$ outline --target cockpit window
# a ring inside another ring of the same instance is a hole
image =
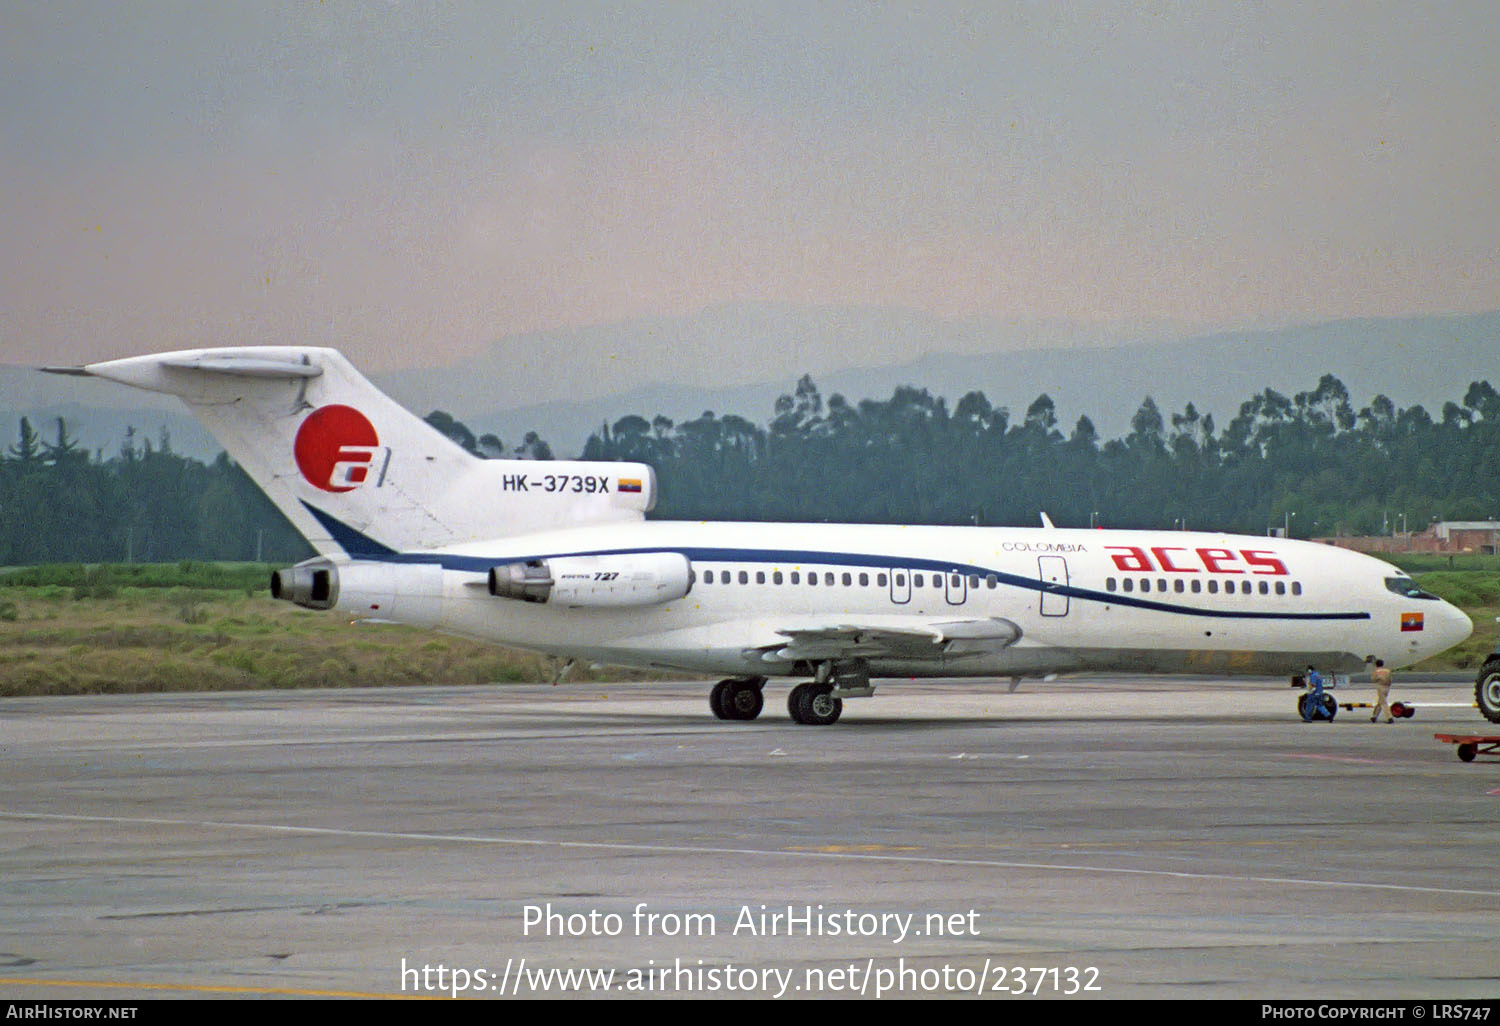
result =
[[[1422,590],[1413,579],[1406,577],[1393,577],[1385,579],[1385,584],[1388,590],[1407,598],[1427,600],[1437,600],[1437,596]]]

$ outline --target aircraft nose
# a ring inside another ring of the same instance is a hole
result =
[[[1442,651],[1464,642],[1473,632],[1473,622],[1463,611],[1445,601],[1442,606],[1438,635]]]

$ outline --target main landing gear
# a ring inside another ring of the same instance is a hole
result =
[[[767,680],[763,677],[751,678],[727,679],[720,682],[711,690],[710,705],[716,717],[723,720],[753,720],[761,713],[764,703],[762,689]]]
[[[839,719],[843,706],[842,700],[834,695],[834,685],[829,683],[807,682],[795,686],[788,696],[788,710],[794,722],[804,725],[830,725]]]
[[[869,696],[875,692],[869,681],[868,667],[860,660],[834,662],[830,661],[818,663],[814,680],[797,685],[788,695],[788,710],[791,718],[796,724],[824,726],[836,723],[842,712],[844,698]],[[715,716],[722,720],[755,720],[764,708],[763,688],[766,682],[764,677],[726,679],[715,685],[710,694],[710,706]]]

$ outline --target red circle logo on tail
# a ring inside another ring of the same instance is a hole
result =
[[[322,490],[330,492],[349,492],[367,483],[378,444],[378,437],[373,425],[361,412],[347,405],[329,405],[317,409],[302,422],[294,439],[294,457],[300,472],[309,483]]]

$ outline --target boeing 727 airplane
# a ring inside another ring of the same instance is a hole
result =
[[[653,468],[637,463],[487,460],[473,456],[376,389],[339,352],[325,348],[255,347],[182,351],[48,370],[93,376],[180,397],[316,549],[318,556],[272,575],[272,595],[309,608],[435,629],[575,660],[726,676],[709,695],[713,713],[726,721],[755,719],[769,678],[808,678],[790,690],[788,712],[800,724],[832,724],[847,698],[869,696],[880,678],[1036,677],[1081,672],[1293,675],[1311,664],[1325,671],[1353,672],[1380,658],[1393,667],[1405,666],[1461,642],[1473,628],[1464,613],[1419,588],[1403,571],[1371,557],[1309,542],[1211,533],[1024,528],[670,522],[646,520],[657,496]]]

